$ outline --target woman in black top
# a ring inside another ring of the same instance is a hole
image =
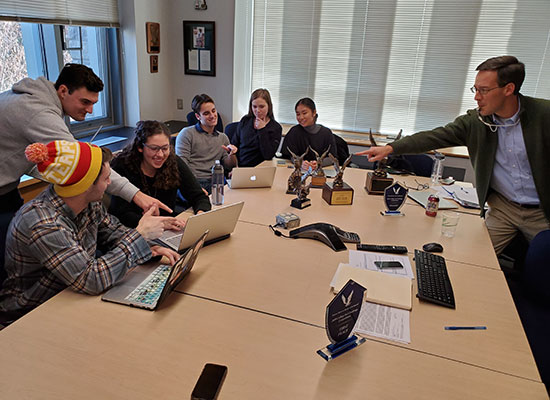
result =
[[[139,121],[136,126],[134,139],[111,163],[111,167],[121,175],[125,177],[143,192],[161,201],[174,210],[178,188],[182,195],[192,206],[195,213],[210,210],[211,206],[209,199],[200,186],[190,169],[180,157],[176,156],[173,148],[170,144],[170,132],[165,125],[157,121]],[[123,224],[129,227],[136,227],[142,215],[142,210],[133,203],[129,203],[119,197],[113,196],[108,212],[118,217]],[[160,209],[161,215],[170,215],[165,211]]]
[[[330,129],[316,123],[318,116],[315,105],[312,99],[308,98],[302,98],[295,105],[296,118],[299,124],[292,127],[286,135],[282,143],[281,151],[283,158],[290,159],[291,157],[290,151],[297,155],[301,155],[307,152],[304,158],[303,167],[307,169],[310,165],[313,169],[316,167],[316,159],[315,155],[309,148],[310,145],[317,153],[321,154],[330,148],[329,152],[336,156],[337,152],[336,144],[334,136]]]
[[[271,98],[268,89],[256,89],[252,94],[249,103],[249,111],[247,115],[242,118],[238,125],[237,130],[231,142],[240,149],[237,154],[239,167],[253,167],[265,160],[269,160],[273,158],[280,144],[282,133],[282,128],[280,124],[276,122],[274,118]]]

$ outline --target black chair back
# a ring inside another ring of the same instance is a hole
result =
[[[523,282],[527,293],[538,300],[542,301],[545,305],[550,305],[550,230],[545,230],[538,233],[530,243],[525,260],[523,278]]]
[[[349,150],[349,148],[347,142],[341,137],[337,135],[334,135],[336,143],[337,151],[337,158],[341,166],[349,156],[350,155]]]
[[[231,143],[235,142],[233,140],[233,139],[236,133],[239,122],[233,122],[226,125],[225,129],[225,133],[228,137]]]

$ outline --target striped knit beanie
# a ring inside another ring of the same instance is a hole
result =
[[[102,153],[99,147],[82,142],[72,142],[62,140],[58,141],[53,141],[47,144],[39,143],[34,143],[28,146],[25,151],[25,155],[29,161],[37,164],[38,170],[46,181],[54,184],[54,188],[57,194],[63,197],[71,197],[76,196],[86,191],[93,183],[99,174],[102,166]]]

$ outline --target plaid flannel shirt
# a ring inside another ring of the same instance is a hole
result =
[[[22,207],[11,222],[6,242],[5,268],[8,276],[0,292],[0,310],[22,315],[44,302],[67,287],[75,291],[94,295],[102,292],[113,285],[123,277],[129,269],[148,260],[152,255],[148,243],[136,230],[125,227],[115,217],[108,214],[101,202],[93,202],[77,215],[50,186],[35,199]],[[102,256],[96,258],[96,250],[103,252]]]

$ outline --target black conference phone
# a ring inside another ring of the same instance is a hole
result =
[[[360,243],[360,239],[358,233],[348,232],[343,230],[331,224],[325,223],[314,223],[289,231],[289,238],[308,238],[318,240],[326,244],[335,251],[343,251],[347,249],[343,242],[354,243]]]

